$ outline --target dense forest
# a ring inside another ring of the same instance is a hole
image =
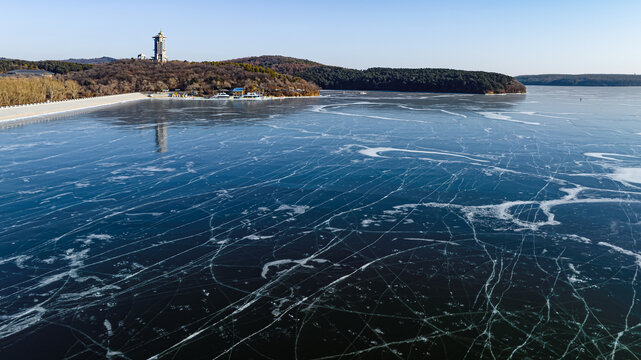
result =
[[[330,89],[359,90],[377,90],[400,91],[491,94],[514,93],[524,93],[527,88],[512,77],[496,73],[442,69],[411,69],[389,68],[372,68],[365,70],[357,70],[326,66],[307,68],[296,75],[318,84],[321,88]]]
[[[266,95],[281,96],[306,96],[318,94],[318,86],[297,77],[281,74],[269,69],[249,64],[206,62],[190,62],[172,61],[162,64],[147,60],[120,60],[95,66],[84,71],[71,72],[63,76],[64,79],[77,81],[89,96],[118,94],[123,93],[143,91],[161,91],[167,89],[178,89],[203,95],[211,95],[221,90],[236,87],[244,87],[248,91],[263,91]]]
[[[641,75],[609,74],[586,74],[578,75],[556,74],[545,74],[543,75],[526,75],[518,76],[515,78],[524,84],[529,85],[567,86],[641,86]]]
[[[16,105],[79,98],[83,90],[74,80],[62,80],[39,77],[0,77],[0,106]]]
[[[477,71],[466,71],[446,69],[426,69],[380,68],[373,68],[365,70],[358,70],[324,65],[307,60],[278,56],[261,56],[229,60],[245,62],[302,78],[315,83],[324,89],[355,90],[374,90],[434,92],[475,93],[483,94],[504,93],[525,93],[525,86],[512,77],[503,74]]]
[[[0,73],[5,73],[10,70],[27,69],[34,69],[45,70],[57,74],[66,74],[70,72],[90,69],[93,65],[75,63],[63,61],[48,60],[40,61],[31,61],[11,59],[0,59]]]

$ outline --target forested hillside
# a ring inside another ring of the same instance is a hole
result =
[[[318,84],[323,89],[368,90],[377,90],[427,92],[473,93],[484,94],[521,93],[526,91],[525,87],[513,78],[502,74],[485,72],[475,72],[445,69],[408,69],[374,68],[363,70],[357,70],[326,66],[307,68],[296,75]]]
[[[94,65],[80,64],[61,61],[42,61],[36,62],[5,59],[0,61],[0,73],[15,69],[40,69],[56,73],[54,79],[4,77],[1,85],[4,92],[0,93],[0,106],[22,104],[75,98],[119,94],[133,92],[160,91],[171,89],[177,89],[202,95],[212,95],[222,90],[229,90],[235,87],[243,87],[248,91],[259,91],[272,96],[309,96],[318,95],[319,86],[298,77],[282,74],[270,69],[251,64],[222,62],[198,62],[172,61],[162,64],[147,60],[120,60]]]
[[[265,55],[265,56],[241,58],[227,61],[227,62],[240,63],[245,63],[268,68],[280,73],[292,75],[295,75],[311,67],[324,66],[322,64],[308,60],[282,56],[272,55]]]
[[[281,96],[306,96],[318,94],[318,87],[312,83],[296,77],[281,74],[269,69],[253,65],[244,64],[209,62],[192,62],[172,61],[162,64],[146,60],[118,60],[118,61],[97,65],[85,71],[67,73],[63,78],[77,81],[89,95],[106,95],[142,91],[161,91],[165,89],[179,89],[204,95],[211,95],[222,89],[230,89],[234,87],[244,87],[248,91],[263,91],[268,95]]]
[[[324,65],[307,60],[278,56],[261,56],[232,60],[270,68],[283,73],[299,77],[315,83],[324,89],[355,90],[379,90],[402,91],[472,93],[487,94],[520,93],[526,92],[525,86],[512,77],[498,73],[444,69],[371,68],[366,70],[358,70]]]

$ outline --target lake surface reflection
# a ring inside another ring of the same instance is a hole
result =
[[[641,273],[641,88],[595,88],[529,87],[529,95],[496,96],[378,92],[324,92],[321,98],[232,103],[174,100],[147,100],[0,129],[0,341],[0,359],[98,358],[237,359],[441,358],[636,359],[641,351]]]

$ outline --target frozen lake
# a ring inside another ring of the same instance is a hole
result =
[[[641,347],[641,88],[575,88],[530,86],[527,95],[494,96],[379,92],[324,92],[321,98],[232,103],[174,100],[147,100],[0,129],[0,359],[147,359],[423,359],[428,357],[458,359],[638,359]]]

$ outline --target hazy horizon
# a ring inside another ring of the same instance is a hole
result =
[[[161,29],[167,34],[168,59],[193,61],[220,60],[263,55],[280,55],[307,59],[325,64],[361,69],[373,67],[438,68],[491,71],[514,75],[537,74],[641,74],[641,49],[637,44],[641,31],[636,15],[641,9],[641,3],[630,1],[611,3],[572,0],[560,4],[550,1],[540,1],[534,4],[521,4],[501,0],[482,5],[469,0],[460,0],[446,3],[405,1],[393,3],[378,1],[347,3],[332,1],[312,4],[282,1],[268,3],[249,1],[239,5],[220,1],[183,4],[164,1],[130,3],[118,1],[97,5],[76,1],[54,4],[38,0],[28,4],[5,4],[5,13],[15,15],[0,22],[0,30],[13,36],[0,38],[0,57],[30,60],[109,57],[131,58],[142,52],[150,56],[153,50],[151,37]]]

